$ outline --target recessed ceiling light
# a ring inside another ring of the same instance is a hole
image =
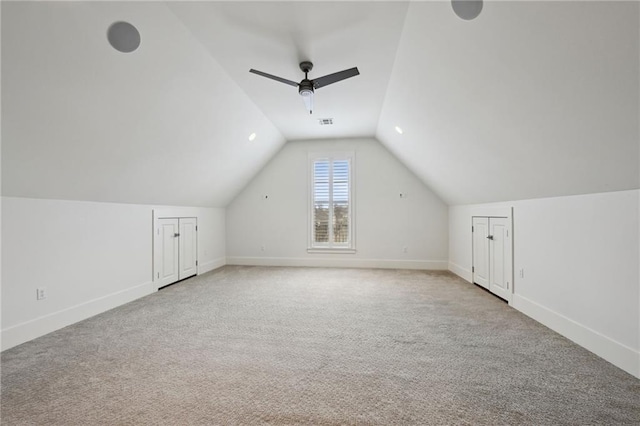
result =
[[[403,129],[398,126],[395,126],[395,129],[397,133],[402,134],[403,134]]]
[[[256,137],[256,133],[251,133],[248,138],[250,140],[248,141],[253,141]]]

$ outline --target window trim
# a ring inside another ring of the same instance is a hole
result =
[[[307,253],[356,253],[355,236],[355,200],[354,193],[355,179],[354,175],[355,163],[355,153],[350,151],[342,151],[338,152],[310,152],[308,155],[308,183],[307,187],[308,193],[308,240]],[[333,246],[331,242],[319,244],[314,242],[314,162],[323,159],[329,160],[331,162],[338,160],[348,160],[349,164],[349,220],[348,245],[341,245]]]

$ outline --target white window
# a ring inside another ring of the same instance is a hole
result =
[[[314,155],[310,156],[311,186],[310,191],[311,195],[310,246],[309,251],[321,251],[325,250],[338,251],[353,251],[354,247],[353,202],[352,188],[353,154],[339,154],[335,155]]]

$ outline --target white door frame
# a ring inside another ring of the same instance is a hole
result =
[[[506,273],[509,285],[509,290],[507,302],[511,305],[515,290],[513,270],[514,260],[513,244],[514,240],[513,235],[513,208],[510,206],[500,206],[496,207],[473,207],[471,210],[471,221],[473,224],[473,217],[490,217],[507,218],[507,227],[509,240],[505,249],[505,259]],[[471,240],[472,262],[473,267],[473,234]]]

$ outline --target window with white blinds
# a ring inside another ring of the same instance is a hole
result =
[[[311,165],[312,184],[311,191],[311,249],[353,249],[352,194],[351,186],[352,162],[352,156],[327,156],[311,158]]]

